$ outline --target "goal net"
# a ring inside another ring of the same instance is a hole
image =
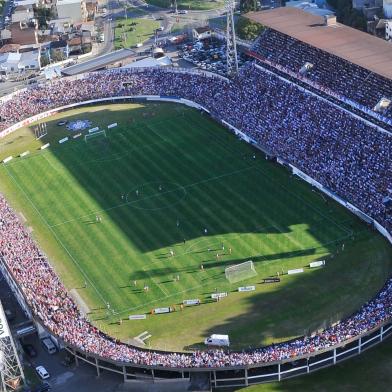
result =
[[[95,139],[103,137],[107,138],[106,137],[106,131],[104,130],[100,130],[102,131],[97,131],[92,133],[86,134],[84,137],[84,141],[86,142],[92,139]]]
[[[225,270],[225,275],[227,280],[231,283],[235,283],[244,280],[248,279],[257,275],[257,271],[256,271],[252,260],[250,260],[239,264],[228,267]]]

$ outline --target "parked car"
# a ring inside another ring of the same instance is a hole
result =
[[[30,357],[33,358],[37,356],[37,352],[34,347],[33,345],[29,344],[23,344],[22,347],[23,351]]]
[[[41,379],[44,380],[50,378],[50,376],[49,374],[44,367],[40,365],[35,368],[36,372]]]
[[[56,347],[53,342],[49,337],[42,339],[41,341],[44,348],[49,354],[55,354],[57,351]]]

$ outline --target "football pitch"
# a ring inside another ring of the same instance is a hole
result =
[[[348,315],[378,291],[392,271],[392,253],[387,242],[349,213],[274,163],[267,161],[262,153],[241,141],[208,117],[195,110],[169,104],[124,104],[82,108],[57,115],[47,120],[48,135],[39,141],[34,140],[33,126],[23,129],[1,141],[0,158],[30,150],[28,157],[15,159],[0,168],[1,189],[30,229],[74,298],[90,320],[105,331],[125,341],[135,342],[133,338],[146,331],[152,337],[145,342],[148,347],[183,350],[199,347],[204,338],[212,333],[228,333],[235,349],[275,342],[312,332]],[[93,126],[105,127],[117,121],[118,127],[106,131],[106,135],[85,141],[82,136],[73,140],[71,132],[55,124],[60,120],[91,120]],[[231,285],[225,277],[225,267],[253,260],[257,276]],[[152,308],[175,307],[177,312],[160,315],[149,315]],[[201,305],[180,309],[180,304],[186,299],[200,299]],[[325,268],[308,269],[309,262],[326,259]],[[217,303],[211,299],[211,293],[227,292],[228,296]],[[263,279],[278,275],[282,278],[279,283],[262,283]],[[128,320],[128,315],[147,314],[147,320]],[[238,286],[256,286],[254,291],[238,293]],[[304,273],[289,276],[286,271],[304,267]],[[37,147],[48,142],[52,143],[48,149],[40,151]],[[58,139],[69,135],[69,142],[59,144]]]

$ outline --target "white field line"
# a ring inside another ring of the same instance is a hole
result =
[[[158,298],[158,299],[144,303],[140,305],[132,307],[116,312],[112,313],[116,315],[132,311],[157,302],[162,301],[162,298]],[[190,288],[175,292],[176,293],[170,294],[165,296],[164,299],[169,298],[200,288],[206,286],[210,284],[210,282],[209,282],[194,286]]]
[[[70,252],[64,244],[50,225],[49,225],[44,217],[36,206],[32,200],[27,194],[23,188],[9,171],[5,165],[8,176],[14,181],[14,182],[30,203],[38,215],[45,224],[49,229],[58,242],[63,248],[80,271],[85,279],[89,282],[106,306],[107,302],[91,280],[75,258]]]
[[[121,203],[117,205],[104,209],[99,210],[68,220],[49,226],[51,228],[55,227],[76,221],[90,216],[99,213],[104,213],[111,210],[138,203],[138,202],[151,199],[155,197],[175,192],[182,189],[188,189],[199,185],[217,180],[226,177],[246,171],[254,168],[254,166],[249,166],[249,167],[237,170],[217,176],[211,177],[197,182],[182,186],[180,188],[176,188],[167,191],[155,193],[149,196],[128,202]]]
[[[53,170],[57,173],[59,173],[59,171],[54,165],[46,156],[45,154],[39,156],[43,156],[44,159],[48,162],[49,166],[53,168]]]
[[[149,277],[153,282],[162,292],[165,296],[166,298],[169,295],[168,291],[163,287],[161,287],[161,284],[154,279],[156,278],[153,278],[148,270],[143,267],[143,271],[146,272]]]
[[[160,298],[155,300],[144,303],[143,304],[132,307],[118,311],[113,313],[115,315],[123,314],[124,313],[133,311],[139,309],[157,302],[162,301],[162,298]],[[204,287],[212,283],[209,281],[205,283],[198,285],[190,287],[190,288],[175,292],[175,293],[168,295],[165,296],[164,299],[170,298],[178,295]],[[348,235],[344,236],[328,242],[321,244],[320,244],[319,248],[336,242],[339,242],[344,239],[350,237],[349,233]],[[305,251],[308,249],[300,249]],[[317,249],[315,248],[308,248],[311,249]]]
[[[159,134],[161,141],[156,142],[147,144],[143,144],[139,146],[133,147],[128,150],[123,151],[125,152],[110,154],[114,157],[112,158],[95,159],[87,161],[84,161],[79,164],[71,164],[66,167],[71,167],[89,164],[110,162],[122,159],[125,156],[134,151],[138,151],[141,149],[148,148],[156,145],[160,145],[169,142],[162,137]],[[49,153],[47,150],[41,150],[31,154],[27,157],[22,160],[15,160],[8,165],[12,166],[17,165],[24,161]],[[149,128],[150,127],[142,122],[138,122],[134,128],[134,129],[138,129],[138,127],[142,127],[148,128],[155,134],[157,133]],[[72,144],[64,145],[64,148],[73,150],[78,152],[78,149],[75,150],[75,143]],[[150,124],[152,125],[160,125],[172,120],[168,119],[163,121],[157,121]],[[112,136],[116,136],[115,132]],[[178,116],[174,118],[181,117]]]
[[[351,235],[353,231],[335,221],[329,216],[323,213],[311,203],[305,200],[301,197],[295,192],[285,186],[276,180],[272,178],[265,175],[265,170],[256,165],[255,166],[256,170],[261,172],[266,179],[272,183],[277,187],[282,189],[286,192],[294,197],[299,200],[311,209],[319,214],[319,215],[333,223],[337,227],[350,235]],[[215,142],[232,154],[234,152],[226,146],[222,140],[215,138]]]

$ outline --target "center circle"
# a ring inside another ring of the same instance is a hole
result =
[[[125,195],[125,200],[132,208],[149,211],[159,210],[173,207],[181,202],[186,197],[187,193],[186,189],[180,184],[173,182],[161,181],[157,180],[155,181],[147,182],[133,188]]]

